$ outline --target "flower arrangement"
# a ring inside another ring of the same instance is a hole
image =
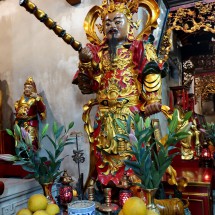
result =
[[[132,154],[133,158],[129,160],[124,161],[127,169],[131,168],[136,176],[141,180],[141,183],[137,183],[137,185],[145,189],[153,189],[158,187],[165,172],[170,165],[174,157],[179,153],[175,145],[181,140],[185,138],[189,135],[188,131],[190,126],[189,125],[183,128],[178,123],[178,110],[175,110],[171,119],[168,120],[167,134],[159,141],[153,138],[154,129],[151,125],[151,121],[149,117],[144,121],[142,117],[138,113],[133,116],[135,117],[130,116],[126,122],[124,122],[120,119],[116,119],[117,124],[124,130],[128,133],[124,134],[117,134],[117,138],[122,138],[126,140],[131,143],[131,149],[128,153]],[[188,112],[184,118],[184,122],[190,118],[193,112]]]
[[[32,144],[31,138],[28,132],[24,128],[20,127],[16,124],[14,127],[14,131],[10,130],[11,129],[6,129],[7,133],[15,138],[16,142],[15,151],[15,155],[6,154],[0,155],[0,159],[8,161],[12,161],[14,165],[21,165],[23,169],[30,173],[25,178],[34,178],[41,184],[49,183],[54,182],[61,173],[60,168],[61,163],[65,157],[61,158],[59,157],[63,151],[65,146],[71,144],[75,143],[74,139],[70,135],[69,133],[75,122],[70,123],[67,129],[63,126],[58,127],[58,123],[54,122],[52,128],[52,135],[47,134],[49,126],[47,123],[43,128],[39,138],[40,144],[44,138],[47,138],[51,144],[53,148],[53,153],[50,149],[44,148],[48,156],[43,156],[44,153],[42,152],[43,146],[38,150],[35,150]]]

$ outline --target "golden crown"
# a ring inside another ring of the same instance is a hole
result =
[[[24,85],[31,85],[34,89],[36,92],[36,85],[32,77],[30,77],[25,81]]]
[[[101,14],[101,18],[103,19],[108,13],[113,13],[111,12],[117,11],[121,12],[127,16],[128,18],[132,17],[132,14],[137,12],[138,10],[139,5],[139,1],[131,0],[113,0],[107,1],[109,0],[103,0],[101,7],[103,10]]]

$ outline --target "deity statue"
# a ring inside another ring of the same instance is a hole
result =
[[[171,87],[171,88],[174,92],[176,99],[175,108],[178,109],[178,116],[179,126],[186,127],[189,123],[190,125],[189,136],[185,138],[180,141],[181,149],[181,159],[184,160],[190,160],[194,159],[199,158],[200,154],[200,131],[197,124],[196,120],[194,116],[191,117],[189,121],[183,121],[184,117],[188,110],[189,111],[193,111],[192,101],[190,101],[186,95],[186,91],[187,91],[186,87],[180,86],[176,86],[178,87]]]
[[[73,83],[77,84],[83,94],[96,94],[96,99],[91,101],[84,106],[84,110],[83,118],[85,122],[85,128],[89,136],[91,147],[91,164],[90,173],[91,179],[98,180],[104,185],[111,183],[118,184],[123,176],[125,171],[124,159],[131,159],[131,155],[127,152],[130,148],[130,143],[123,140],[116,139],[116,134],[123,134],[122,129],[114,123],[114,119],[127,119],[129,115],[134,115],[135,112],[143,113],[144,117],[161,111],[161,79],[165,76],[167,69],[167,65],[159,61],[153,43],[154,39],[152,35],[142,34],[138,40],[134,37],[133,29],[138,25],[132,19],[132,14],[138,11],[139,1],[104,1],[100,7],[96,6],[92,8],[86,17],[85,22],[94,22],[93,14],[100,9],[100,17],[103,23],[98,27],[104,35],[103,40],[99,43],[92,42],[92,38],[94,34],[88,35],[89,31],[93,32],[90,26],[86,27],[88,38],[91,42],[79,51],[79,69],[74,78]],[[93,128],[91,125],[90,118],[90,110],[94,105],[98,105]]]
[[[32,144],[34,145],[36,151],[39,148],[38,137],[39,122],[38,115],[42,121],[46,118],[46,107],[43,101],[43,98],[39,95],[37,93],[36,85],[32,77],[29,77],[24,84],[24,90],[23,94],[19,100],[15,102],[15,123],[26,130],[30,135],[32,140]]]

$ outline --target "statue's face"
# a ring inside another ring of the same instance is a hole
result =
[[[34,92],[34,89],[32,85],[26,84],[24,86],[24,95],[28,97]]]
[[[128,22],[126,17],[123,13],[116,11],[108,14],[107,14],[104,20],[104,32],[108,40],[110,40],[114,36],[116,40],[117,38],[118,44],[124,43],[126,41],[128,32]]]

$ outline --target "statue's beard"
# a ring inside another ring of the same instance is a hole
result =
[[[111,63],[113,63],[116,56],[117,47],[116,49],[117,45],[117,37],[116,39],[115,35],[114,33],[112,37],[109,41],[108,39],[108,43],[109,49],[108,48]]]

